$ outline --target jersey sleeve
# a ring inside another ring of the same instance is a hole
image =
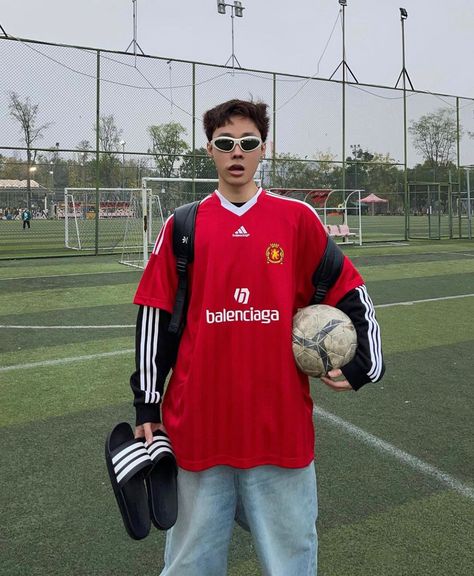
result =
[[[134,303],[140,305],[163,309],[171,313],[173,309],[176,293],[178,281],[176,266],[176,260],[173,253],[173,215],[166,222],[158,237],[137,289],[134,299]]]
[[[129,380],[134,396],[134,404],[136,411],[136,424],[161,421],[160,408],[166,378],[175,362],[178,342],[175,336],[169,333],[168,329],[175,300],[177,285],[176,261],[173,252],[172,242],[173,232],[173,216],[166,221],[158,237],[135,294],[134,303],[140,306],[137,318],[135,345],[135,371]]]

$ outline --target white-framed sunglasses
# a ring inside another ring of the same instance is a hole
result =
[[[224,152],[232,152],[237,143],[243,152],[251,152],[259,148],[262,144],[262,139],[256,136],[247,136],[240,138],[234,138],[226,136],[215,137],[210,143],[218,150]]]

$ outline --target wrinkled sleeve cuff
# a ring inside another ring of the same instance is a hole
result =
[[[160,404],[141,404],[136,406],[136,425],[138,426],[148,422],[157,423],[161,423]]]

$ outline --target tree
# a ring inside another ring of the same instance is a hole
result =
[[[123,130],[118,128],[113,115],[99,117],[99,131],[98,136],[100,149],[102,153],[100,156],[100,161],[101,184],[105,187],[116,185],[120,180],[120,161],[117,155],[120,150],[120,143]]]
[[[318,187],[317,180],[317,166],[312,162],[303,161],[299,156],[288,153],[275,154],[275,168],[272,174],[272,187],[281,188],[305,189]]]
[[[341,170],[335,162],[335,155],[328,151],[324,152],[316,152],[315,159],[317,162],[315,169],[314,178],[318,188],[325,189],[338,188],[340,179]]]
[[[205,147],[201,147],[188,152],[184,155],[179,170],[180,177],[184,178],[207,179],[217,179],[217,175],[213,159],[209,156]],[[201,198],[216,188],[216,185],[211,183],[195,183],[193,188],[193,183],[187,182],[183,188],[189,196],[190,199],[197,197]],[[192,196],[193,191],[195,196]]]
[[[424,160],[430,164],[433,168],[445,167],[455,159],[455,148],[458,137],[462,137],[462,127],[458,130],[455,115],[453,110],[446,108],[440,108],[436,112],[424,115],[417,121],[412,121],[408,130],[413,138],[413,144],[416,150],[422,154]]]
[[[149,126],[148,131],[152,141],[152,146],[151,153],[154,155],[158,176],[165,178],[169,178],[177,175],[176,162],[178,162],[181,156],[189,150],[189,146],[183,137],[188,132],[181,124],[174,122],[169,123]]]
[[[217,178],[215,166],[213,160],[207,153],[207,149],[203,146],[185,154],[183,157],[182,163],[179,169],[180,176],[184,178],[205,178],[209,179],[213,178]]]
[[[101,116],[99,120],[99,139],[100,149],[105,152],[112,154],[120,150],[120,142],[123,131],[116,126],[115,120],[113,115],[109,115],[107,116]]]
[[[93,151],[92,146],[89,140],[81,140],[76,147],[77,151],[77,157],[80,164],[85,163],[89,160],[89,156],[91,155]]]
[[[24,164],[19,157],[15,156],[11,157],[3,156],[2,157],[0,165],[1,173],[1,179],[6,179],[21,180],[24,173]]]
[[[346,157],[346,188],[351,189],[366,189],[367,187],[368,164],[373,160],[374,156],[372,153],[367,150],[362,149],[359,143],[354,145],[350,145],[351,151],[351,156]]]
[[[76,147],[77,152],[76,155],[76,161],[71,164],[70,173],[70,185],[77,187],[86,187],[88,184],[88,174],[91,170],[87,170],[93,162],[92,152],[93,152],[91,143],[87,140],[81,140]]]
[[[32,152],[32,147],[36,140],[40,139],[43,135],[43,132],[53,123],[49,122],[38,126],[38,111],[39,105],[31,102],[29,97],[22,101],[16,92],[12,91],[8,92],[9,102],[9,113],[20,125],[22,133],[22,139],[26,145],[27,155],[27,199],[28,207],[30,208],[31,199],[30,195],[31,185],[30,169],[36,157],[36,151]]]
[[[396,162],[389,154],[374,152],[364,149],[358,144],[350,146],[352,155],[346,158],[346,184],[348,189],[358,189],[363,190],[367,193],[372,193],[385,198],[389,196],[391,210],[402,210],[403,206],[403,197],[400,193],[400,187],[403,180],[403,175]]]

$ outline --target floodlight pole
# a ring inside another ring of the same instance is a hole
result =
[[[342,17],[342,60],[329,78],[330,81],[334,76],[340,67],[342,67],[342,184],[342,190],[345,190],[346,184],[346,144],[345,140],[346,132],[346,120],[345,116],[346,106],[346,80],[348,70],[356,84],[358,81],[353,73],[346,60],[345,33],[345,9],[347,5],[347,0],[338,0],[341,7]]]
[[[241,68],[240,62],[238,60],[235,53],[235,46],[234,23],[234,16],[243,17],[243,10],[245,9],[240,2],[234,0],[234,4],[226,3],[225,1],[217,0],[218,12],[225,15],[226,11],[226,7],[230,7],[231,11],[231,17],[232,51],[231,55],[226,62],[225,65],[226,67],[231,61],[233,73],[235,68],[235,64],[237,63],[238,67]]]
[[[409,201],[408,180],[407,133],[407,115],[406,80],[408,79],[411,89],[414,90],[411,80],[406,69],[405,52],[405,32],[404,23],[408,16],[408,14],[405,8],[400,8],[400,14],[402,37],[402,69],[395,86],[396,89],[401,79],[402,80],[403,94],[403,102],[404,134],[404,190],[405,212],[405,240],[408,240],[409,236]]]
[[[133,53],[135,57],[135,65],[136,67],[137,55],[137,48],[139,49],[142,55],[145,55],[137,40],[137,8],[136,4],[137,0],[132,0],[133,8],[133,36],[132,40],[129,44],[125,52],[128,52],[131,47],[133,47]]]

